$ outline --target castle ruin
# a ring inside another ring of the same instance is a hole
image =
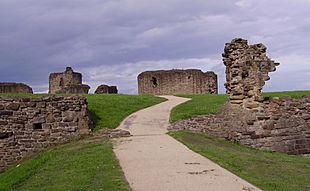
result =
[[[71,67],[67,67],[65,71],[62,73],[51,73],[49,77],[49,93],[52,94],[88,94],[88,92],[90,88],[87,84],[82,84],[82,74],[80,73],[74,72],[72,68]]]
[[[96,90],[95,89],[95,94],[118,94],[118,91],[117,86],[99,85],[101,86],[98,86]]]
[[[32,94],[33,92],[32,88],[25,84],[21,83],[4,82],[0,83],[0,93],[28,93]]]
[[[269,78],[268,73],[274,71],[279,64],[269,59],[266,54],[266,47],[262,44],[248,45],[247,41],[243,39],[237,38],[226,44],[223,56],[224,65],[226,66],[226,75],[227,83],[225,84],[229,98],[227,103],[223,106],[219,113],[215,115],[198,116],[185,120],[178,121],[170,127],[170,130],[182,130],[186,129],[191,131],[206,132],[211,135],[231,140],[237,141],[243,144],[258,148],[283,152],[291,154],[310,154],[310,96],[306,96],[301,99],[295,99],[287,97],[275,98],[262,97],[261,93],[262,87]]]
[[[276,68],[279,64],[268,58],[266,54],[266,47],[262,44],[248,45],[247,41],[243,39],[238,38],[231,41],[231,43],[227,43],[224,49],[223,60],[224,64],[226,67],[226,81],[225,86],[229,95],[230,103],[235,104],[240,104],[244,107],[250,109],[259,107],[264,98],[261,94],[261,91],[266,81],[270,80],[268,73],[276,70]]]
[[[143,72],[138,75],[138,90],[139,94],[169,95],[178,94],[218,94],[217,75],[213,72],[202,72],[201,70],[193,69],[182,70],[178,69],[168,70],[149,71]]]

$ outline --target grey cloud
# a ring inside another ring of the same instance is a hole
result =
[[[305,74],[310,67],[306,64],[299,65],[300,70],[298,75],[291,75],[290,82],[284,85],[278,84],[285,80],[290,72],[290,66],[298,62],[305,63],[308,59],[310,40],[309,36],[310,16],[308,12],[310,5],[309,1],[303,0],[292,1],[288,0],[263,1],[245,0],[236,1],[198,0],[194,1],[180,0],[169,0],[162,2],[155,0],[85,0],[1,0],[0,5],[0,22],[0,81],[20,81],[29,83],[37,92],[46,91],[48,84],[47,80],[49,72],[62,71],[66,65],[83,72],[85,81],[95,86],[105,81],[112,84],[120,84],[123,93],[136,93],[136,75],[143,69],[160,69],[197,67],[206,70],[214,70],[219,74],[221,91],[224,92],[224,68],[220,58],[225,43],[236,37],[243,37],[249,39],[250,43],[262,42],[267,45],[269,54],[273,58],[278,58],[282,64],[267,84],[265,90],[285,90],[297,88],[307,88],[307,80],[309,76]],[[210,57],[209,62],[196,62],[192,59],[205,60]],[[93,69],[101,69],[100,73],[94,73]]]

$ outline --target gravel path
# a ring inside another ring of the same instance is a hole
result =
[[[175,106],[188,100],[189,99],[172,96],[164,96],[168,101],[137,112],[131,115],[123,121],[119,128],[127,130],[133,135],[132,137],[122,138],[114,140],[114,150],[129,183],[131,187],[134,191],[252,191],[259,189],[214,163],[208,159],[192,151],[182,144],[166,134],[169,123],[169,118],[170,110]]]

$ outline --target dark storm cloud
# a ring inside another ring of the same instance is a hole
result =
[[[197,0],[193,1],[183,0],[169,0],[162,2],[155,0],[43,0],[0,0],[0,81],[14,81],[25,82],[31,85],[36,92],[46,91],[48,87],[48,73],[62,71],[67,66],[71,66],[84,74],[84,81],[94,87],[102,83],[107,83],[119,85],[122,93],[136,93],[136,75],[143,70],[181,68],[200,68],[204,70],[215,70],[219,75],[220,83],[224,83],[224,68],[220,58],[225,43],[236,37],[243,37],[249,39],[250,43],[262,42],[267,45],[270,56],[282,64],[277,72],[271,75],[271,81],[267,83],[266,90],[310,89],[309,78],[309,35],[310,17],[308,11],[310,7],[309,1],[301,0],[293,1],[287,0],[261,1],[243,0],[237,1]],[[283,84],[284,79],[289,82]],[[224,91],[221,84],[221,91]]]

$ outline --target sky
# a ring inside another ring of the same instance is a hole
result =
[[[48,73],[64,71],[66,66],[71,66],[74,70],[83,73],[83,83],[91,86],[90,92],[94,92],[97,86],[101,84],[117,85],[120,93],[137,94],[137,74],[147,70],[172,69],[186,69],[193,68],[205,71],[214,71],[218,75],[220,92],[224,94],[225,70],[221,57],[225,44],[238,37],[247,39],[250,44],[262,43],[267,46],[268,57],[281,64],[274,73],[270,74],[271,80],[264,86],[264,91],[310,90],[310,0],[190,0],[168,0],[162,1],[152,0],[64,0],[0,0],[0,82],[22,82],[31,86],[35,92],[48,92]]]

